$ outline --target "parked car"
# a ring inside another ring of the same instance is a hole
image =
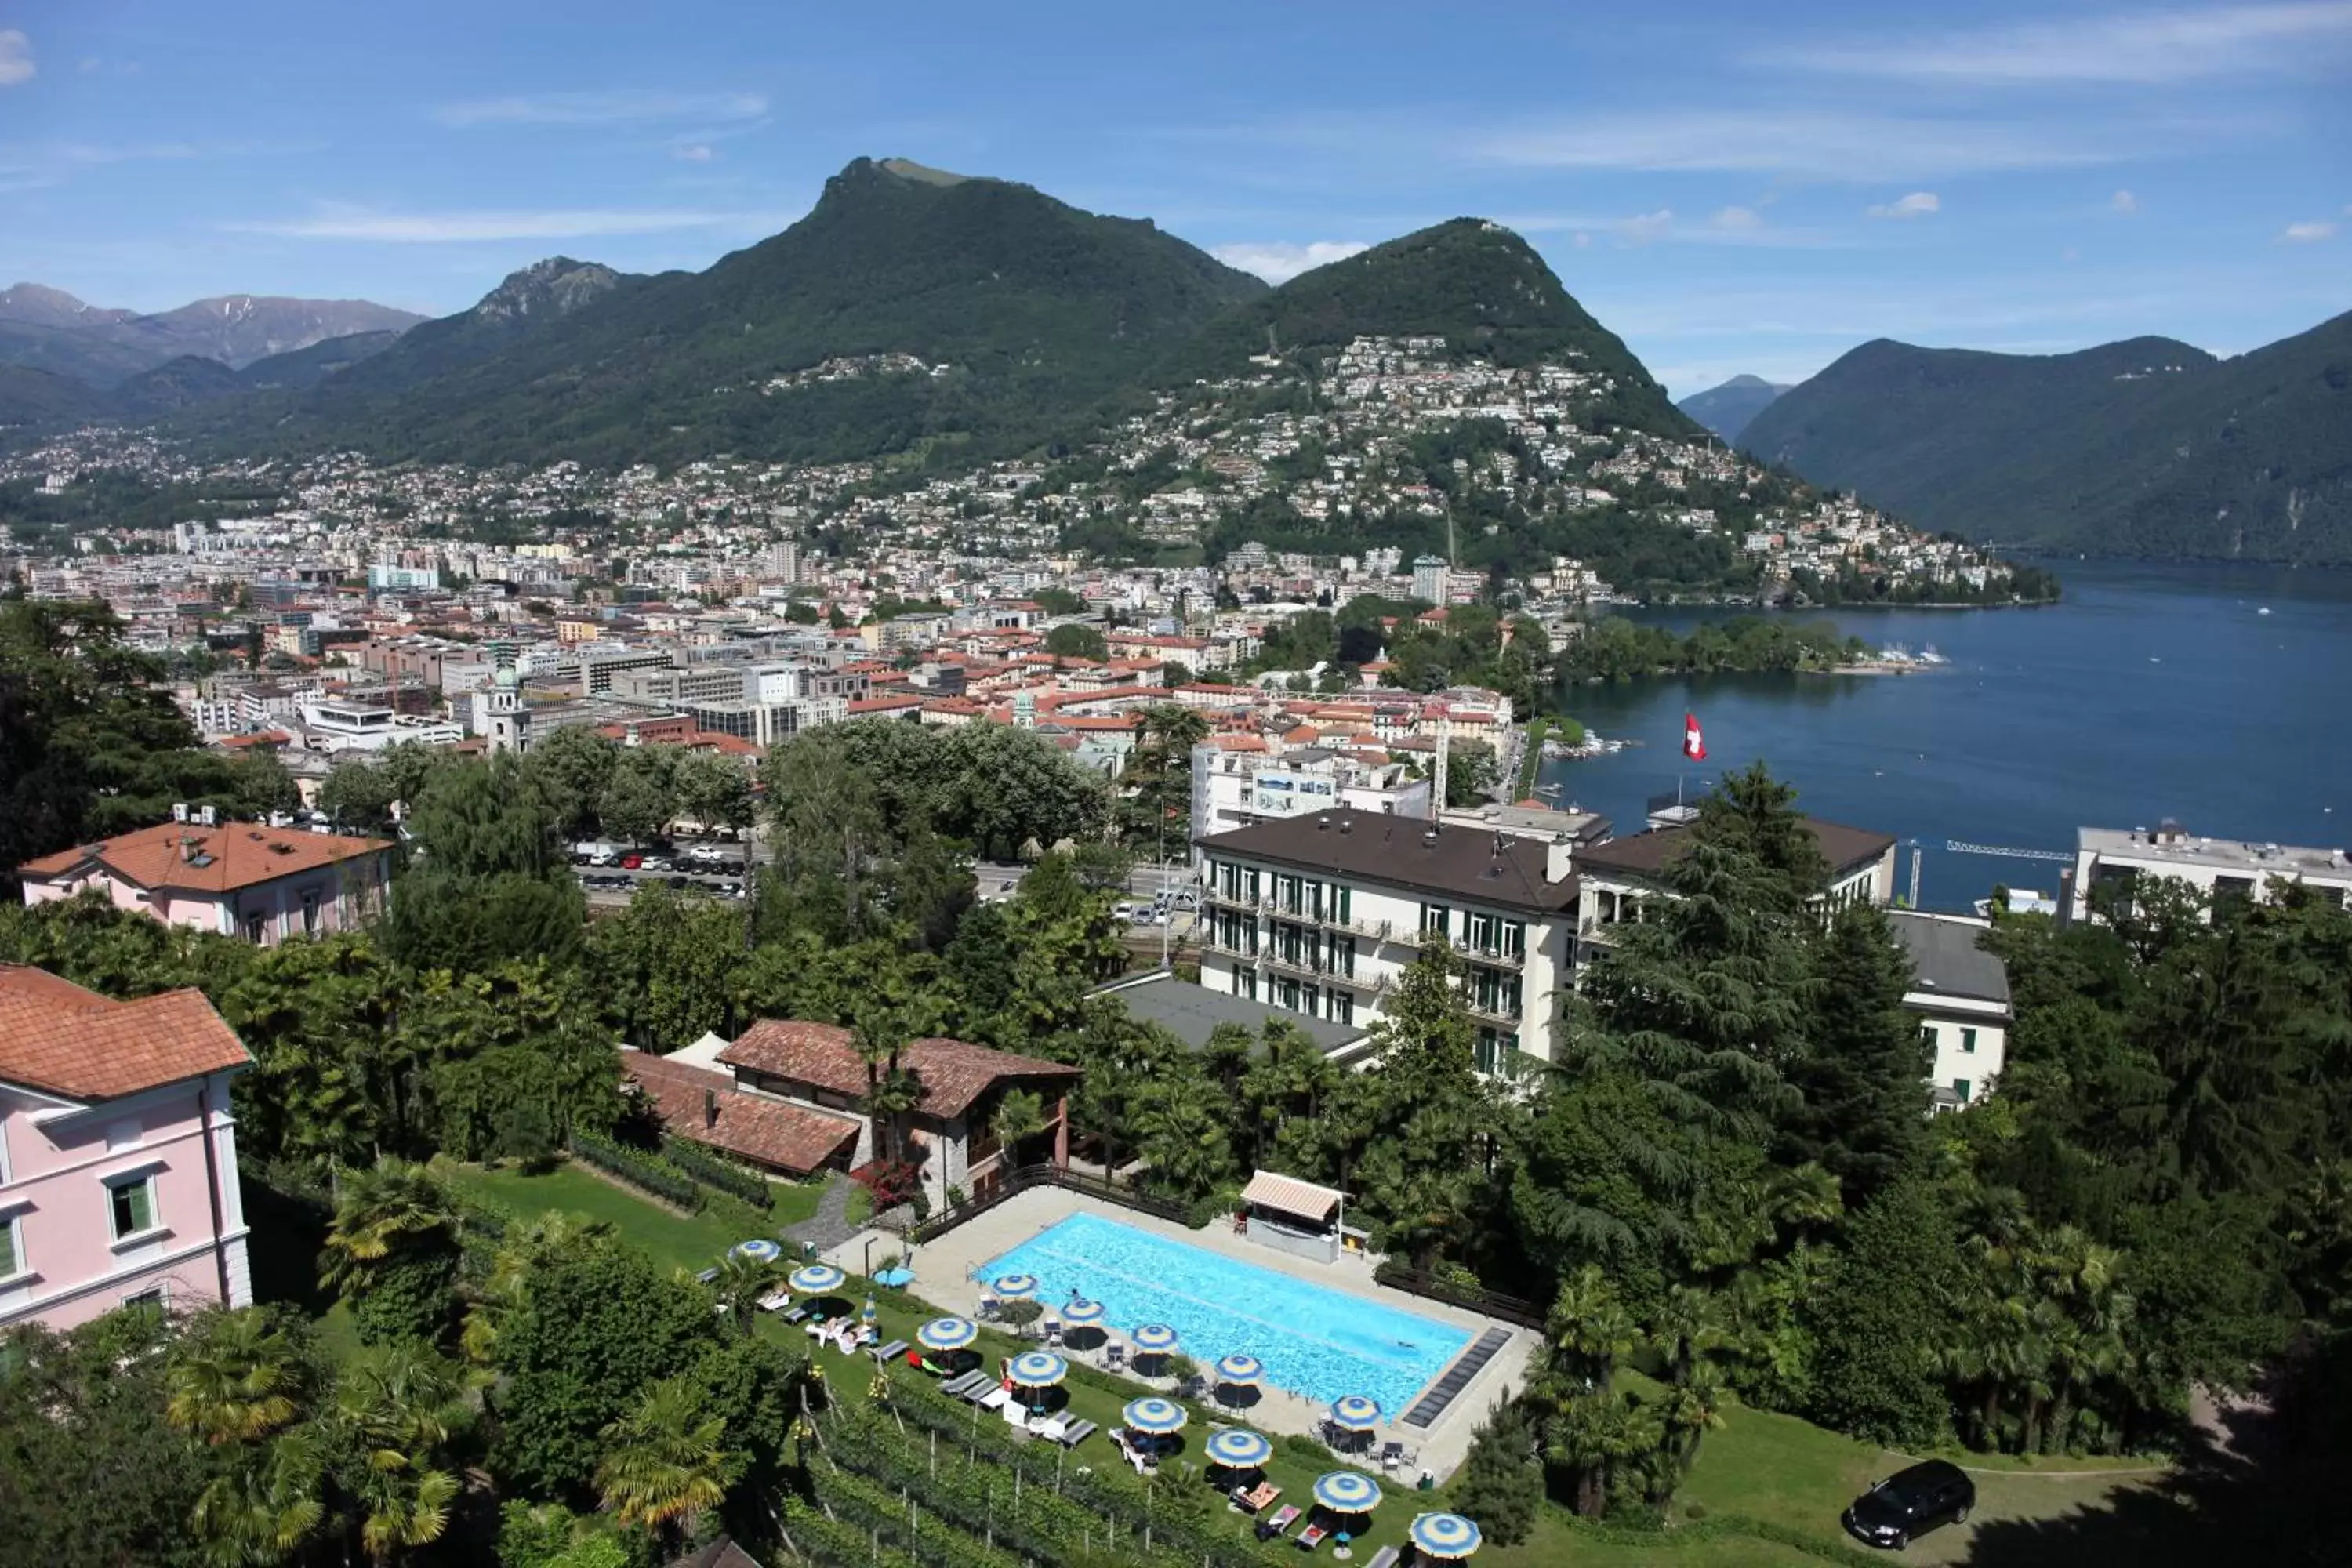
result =
[[[1975,1502],[1975,1484],[1962,1469],[1948,1460],[1933,1459],[1916,1464],[1877,1483],[1845,1510],[1841,1521],[1849,1533],[1868,1545],[1900,1551],[1914,1539],[1943,1524],[1966,1521]]]
[[[642,857],[633,854],[622,857],[619,863],[623,869],[635,871],[641,868],[645,863]]]

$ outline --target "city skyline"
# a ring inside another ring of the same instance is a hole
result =
[[[2256,347],[2343,310],[2352,113],[2325,91],[2352,49],[2352,4],[1984,11],[1962,27],[1811,4],[1762,28],[1727,8],[1657,24],[1479,13],[1439,29],[1399,8],[1283,15],[1208,10],[1174,38],[1076,8],[1030,7],[1016,26],[940,10],[900,12],[888,32],[827,16],[781,25],[735,8],[657,34],[617,8],[577,12],[565,27],[437,7],[323,18],[259,5],[212,8],[199,17],[141,4],[33,5],[0,16],[0,274],[66,289],[93,304],[156,310],[223,291],[362,298],[436,314],[464,309],[512,268],[558,252],[634,270],[702,267],[794,221],[849,158],[890,155],[1023,182],[1088,209],[1149,218],[1230,262],[1272,279],[1465,212],[1515,226],[1679,397],[1742,371],[1792,381],[1870,337],[2037,353],[2157,332],[2228,354]]]

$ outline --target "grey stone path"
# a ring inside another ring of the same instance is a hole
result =
[[[837,1173],[831,1173],[814,1214],[808,1219],[784,1228],[782,1237],[793,1244],[792,1252],[796,1258],[803,1243],[813,1243],[819,1253],[832,1250],[857,1234],[861,1227],[847,1220],[846,1207],[856,1184]]]

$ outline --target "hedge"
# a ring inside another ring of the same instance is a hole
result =
[[[664,1161],[595,1135],[575,1130],[571,1140],[571,1152],[583,1162],[655,1197],[697,1214],[704,1205],[703,1191],[688,1174]]]
[[[756,1173],[716,1157],[692,1142],[665,1133],[661,1143],[666,1160],[693,1180],[743,1201],[764,1214],[772,1207],[772,1194],[769,1183]]]

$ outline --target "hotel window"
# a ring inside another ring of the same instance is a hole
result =
[[[1234,973],[1234,994],[1255,1002],[1258,994],[1257,978],[1255,971],[1236,970]]]
[[[315,889],[303,894],[302,921],[303,935],[311,936],[318,934],[320,922],[320,897]]]
[[[1272,999],[1276,1005],[1287,1010],[1297,1011],[1299,999],[1299,987],[1297,979],[1286,976],[1276,976],[1272,983]]]
[[[1344,884],[1334,889],[1333,919],[1344,925],[1351,921],[1351,889]]]
[[[1356,942],[1353,938],[1335,938],[1329,942],[1328,972],[1352,980],[1355,974]]]
[[[1345,1026],[1352,1026],[1354,1005],[1354,998],[1349,994],[1335,988],[1328,994],[1328,1015],[1330,1021]]]
[[[1443,935],[1447,933],[1451,911],[1444,905],[1425,903],[1421,906],[1421,917],[1420,929],[1424,934],[1433,933]]]
[[[155,1228],[157,1220],[152,1175],[141,1175],[131,1179],[109,1182],[111,1236],[117,1240],[140,1235]]]
[[[1301,987],[1299,1010],[1311,1016],[1319,1016],[1321,1008],[1321,994],[1318,988],[1311,984]]]
[[[1963,1053],[1973,1054],[1977,1047],[1978,1030],[1972,1027],[1962,1027],[1959,1032],[1960,1036],[1960,1048]]]

